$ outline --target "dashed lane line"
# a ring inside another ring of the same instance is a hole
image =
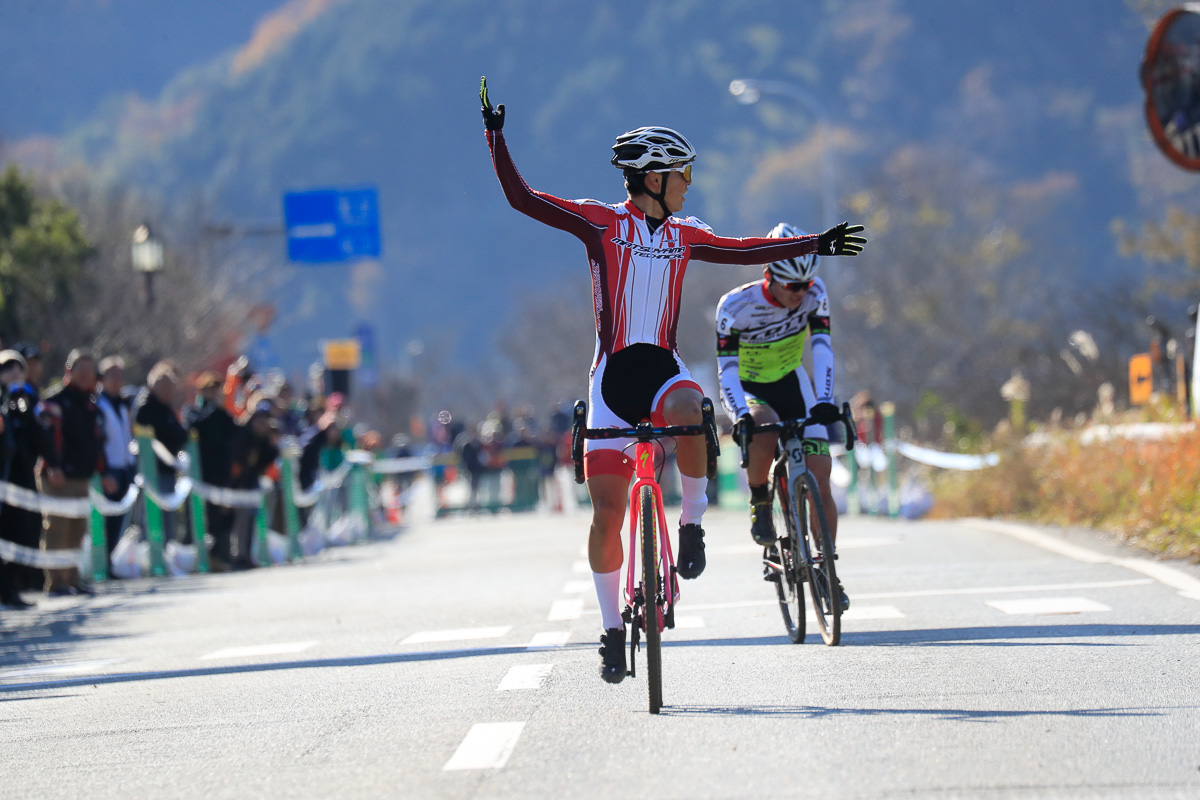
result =
[[[1027,585],[988,587],[970,587],[951,589],[938,589],[875,593],[855,593],[853,598],[864,600],[893,599],[967,595],[1056,591],[1089,589],[1118,588],[1145,585],[1155,583],[1151,578],[1114,581]]]
[[[475,628],[417,632],[402,640],[401,644],[416,644],[425,643],[499,638],[505,635],[511,630],[511,626],[495,626]]]
[[[585,593],[592,589],[594,585],[592,581],[582,580],[575,580],[573,581],[568,581],[564,586],[562,590],[562,594],[576,594]]]
[[[532,664],[530,665],[519,665],[511,667],[508,672],[497,687],[497,691],[507,691],[539,689],[552,670],[553,664]]]
[[[232,659],[298,653],[317,645],[318,641],[304,641],[302,642],[281,643],[225,648],[200,656],[200,660]]]
[[[553,601],[547,619],[549,621],[560,621],[577,619],[583,614],[583,598],[567,598]]]
[[[48,665],[7,670],[0,673],[0,681],[13,678],[44,676],[76,675],[90,673],[108,666],[125,662],[122,658]]]
[[[987,605],[1011,615],[1045,615],[1074,614],[1087,612],[1110,611],[1110,606],[1083,597],[1044,597],[986,601]]]
[[[675,629],[698,629],[706,626],[702,617],[693,615],[689,616],[685,615],[675,616],[674,625]]]
[[[524,722],[501,722],[497,723],[477,723],[473,725],[455,752],[443,767],[444,771],[488,769],[500,769],[506,764],[516,745],[525,724]]]
[[[586,559],[573,561],[572,567],[572,571],[579,574],[592,573],[590,562]]]
[[[526,647],[529,650],[540,650],[564,647],[568,643],[570,636],[570,631],[550,631],[536,633]]]

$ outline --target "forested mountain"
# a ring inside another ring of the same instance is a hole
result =
[[[244,44],[184,69],[156,96],[99,101],[91,118],[47,141],[11,142],[9,155],[52,172],[82,162],[96,179],[134,186],[165,205],[221,221],[279,221],[282,191],[322,185],[376,184],[382,204],[384,252],[379,262],[315,269],[285,265],[280,243],[258,251],[279,262],[269,291],[282,305],[275,343],[293,364],[311,356],[320,337],[344,335],[362,318],[378,325],[385,364],[406,363],[405,342],[425,341],[424,369],[463,363],[517,398],[570,393],[584,381],[591,336],[583,252],[572,237],[546,229],[508,209],[491,170],[475,95],[481,73],[508,110],[506,133],[519,168],[533,187],[564,196],[619,201],[624,191],[607,157],[614,135],[642,124],[663,124],[685,131],[701,152],[686,210],[728,235],[761,234],[781,219],[819,230],[827,167],[839,218],[865,221],[873,240],[853,265],[826,258],[822,269],[839,297],[835,325],[843,388],[870,388],[914,408],[924,388],[986,417],[1000,408],[998,385],[1017,367],[1034,380],[1036,402],[1080,404],[1140,346],[1136,320],[1149,311],[1179,316],[1182,302],[1142,293],[1144,264],[1117,255],[1112,220],[1156,218],[1172,196],[1195,197],[1192,182],[1157,155],[1144,132],[1136,73],[1147,31],[1143,17],[1119,0],[1013,0],[1001,4],[938,0],[826,0],[552,4],[530,0],[292,0],[260,24]],[[711,359],[711,312],[720,293],[756,273],[696,263],[690,274],[680,344],[699,372]],[[769,94],[747,107],[727,91],[735,78],[785,81],[812,101]],[[1101,346],[1094,367],[1075,371],[1062,353],[1075,330],[1086,330]],[[199,3],[181,2],[170,14],[201,13]]]

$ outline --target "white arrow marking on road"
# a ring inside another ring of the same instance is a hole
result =
[[[516,745],[524,726],[525,722],[504,722],[502,723],[478,723],[473,725],[460,745],[449,761],[442,767],[446,771],[481,769],[499,769],[505,765]]]
[[[511,630],[511,626],[497,626],[477,628],[419,632],[411,635],[402,641],[401,644],[411,644],[496,638],[502,637]]]
[[[299,653],[319,643],[316,641],[284,643],[250,646],[227,648],[211,652],[200,657],[201,660],[245,658],[261,656]]]
[[[1031,598],[1023,599],[986,601],[986,604],[1010,615],[1040,615],[1073,614],[1085,612],[1110,611],[1110,607],[1101,603],[1080,597],[1054,597],[1052,598]]]
[[[508,691],[540,688],[543,682],[552,670],[552,664],[535,664],[531,665],[519,665],[511,668],[498,686],[496,691]]]
[[[536,633],[525,649],[532,650],[558,648],[565,646],[569,640],[570,636],[570,631],[551,631]]]
[[[557,621],[577,619],[583,614],[583,598],[569,598],[557,600],[553,602],[547,618],[548,621]]]
[[[585,593],[594,587],[593,581],[580,580],[576,581],[568,581],[562,589],[562,593],[567,594],[574,594]]]

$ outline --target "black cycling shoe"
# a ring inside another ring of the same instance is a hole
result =
[[[625,649],[626,637],[626,631],[623,627],[608,629],[600,636],[601,645],[599,652],[601,656],[600,675],[604,681],[614,684],[621,682],[627,674],[627,666]]]
[[[694,523],[679,526],[679,556],[677,566],[677,572],[683,579],[693,579],[697,577],[704,571],[706,564],[703,538],[704,532],[700,525]]]
[[[841,609],[844,612],[850,608],[850,599],[839,582],[838,593]]]
[[[778,538],[773,522],[772,507],[769,500],[762,503],[751,503],[751,533],[755,542],[763,546],[772,545]]]
[[[764,563],[763,570],[763,577],[764,581],[776,583],[781,580],[782,574],[780,570],[772,567]],[[769,561],[773,563],[780,563],[781,556],[776,546],[772,543],[764,555],[764,561]]]

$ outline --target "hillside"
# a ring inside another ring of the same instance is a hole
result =
[[[268,44],[194,63],[143,104],[109,102],[57,141],[56,163],[82,160],[103,180],[132,184],[170,204],[199,203],[216,220],[278,221],[282,191],[312,186],[373,183],[380,189],[385,244],[381,261],[348,267],[296,268],[282,263],[282,244],[258,251],[279,262],[281,318],[273,337],[289,363],[311,359],[318,337],[345,335],[359,318],[376,322],[385,364],[406,364],[405,342],[428,341],[427,362],[493,363],[492,339],[537,321],[537,309],[517,308],[530,292],[579,296],[587,281],[576,241],[521,217],[505,205],[489,165],[474,95],[480,73],[509,110],[508,137],[519,167],[533,187],[569,197],[621,198],[619,177],[606,162],[613,135],[640,124],[665,124],[684,130],[702,152],[687,210],[726,234],[757,235],[784,217],[816,230],[821,225],[820,142],[828,143],[841,219],[871,210],[872,189],[893,184],[905,153],[917,152],[948,170],[943,187],[994,192],[1007,216],[996,220],[1023,236],[1021,281],[1045,281],[1022,289],[1016,300],[1140,279],[1141,264],[1117,257],[1109,225],[1115,217],[1139,220],[1158,213],[1166,187],[1191,192],[1155,155],[1142,129],[1136,70],[1145,38],[1144,22],[1122,2],[1016,0],[1003,4],[962,3],[955,0],[832,0],[819,4],[676,0],[640,6],[559,4],[552,15],[533,0],[510,0],[500,9],[472,0],[295,0],[283,8],[295,23],[272,39],[260,24],[255,38]],[[708,360],[707,326],[717,295],[754,271],[721,272],[696,264],[690,286],[684,356]],[[726,90],[731,79],[743,77],[788,81],[806,90],[824,111],[823,139],[804,106],[777,96],[743,107]],[[897,260],[885,247],[913,247],[911,240],[883,237],[844,276],[843,290]],[[865,348],[842,369],[850,389],[867,384],[885,356]],[[1088,324],[1088,305],[1066,305],[1047,338]],[[1024,319],[1031,309],[1019,304],[989,312]],[[913,255],[908,284],[921,281],[920,252]],[[825,262],[835,283],[843,266]],[[951,210],[967,198],[942,196]]]

